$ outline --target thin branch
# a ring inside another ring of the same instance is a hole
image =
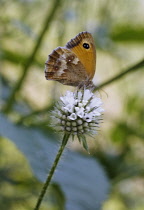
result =
[[[50,184],[51,180],[52,179],[57,166],[64,150],[67,143],[69,139],[70,135],[70,133],[65,133],[65,135],[64,135],[62,143],[59,149],[53,164],[48,175],[46,180],[41,191],[39,196],[35,207],[34,210],[39,210],[44,197],[47,190]]]
[[[21,88],[27,75],[29,69],[32,64],[33,61],[39,49],[43,39],[46,32],[49,28],[52,21],[55,15],[55,14],[59,7],[62,0],[55,0],[50,12],[48,8],[48,12],[45,14],[48,14],[44,21],[42,29],[39,35],[36,43],[31,53],[31,54],[27,60],[27,61],[22,72],[23,72],[20,78],[13,89],[12,92],[7,101],[7,103],[4,109],[4,110],[7,114],[11,109],[15,100],[15,98],[17,91],[19,91]]]
[[[142,60],[136,64],[123,71],[119,74],[115,76],[110,79],[107,80],[99,85],[95,87],[94,92],[99,89],[100,89],[105,86],[114,82],[120,79],[127,74],[131,72],[139,69],[143,67],[144,67],[144,59]]]

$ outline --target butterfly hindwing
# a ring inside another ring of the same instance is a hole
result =
[[[65,85],[77,86],[82,82],[88,79],[84,67],[75,54],[70,50],[63,47],[58,47],[50,54],[48,59],[46,62],[45,73],[46,79],[51,80],[55,80],[60,82]]]

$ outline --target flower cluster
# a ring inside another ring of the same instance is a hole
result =
[[[102,119],[101,116],[103,111],[105,111],[101,107],[102,103],[101,99],[97,97],[93,94],[91,90],[87,89],[83,89],[85,90],[79,90],[75,92],[73,92],[67,91],[65,96],[61,97],[59,102],[55,108],[53,112],[52,119],[53,117],[53,126],[59,128],[59,131],[68,132],[74,135],[72,136],[77,135],[78,138],[81,142],[81,140],[86,143],[84,134],[89,134],[89,135],[98,133],[96,128],[100,127],[99,126],[100,120]]]

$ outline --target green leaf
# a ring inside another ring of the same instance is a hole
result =
[[[62,159],[59,164],[56,173],[54,174],[53,181],[60,185],[61,189],[64,193],[67,199],[66,202],[66,210],[85,210],[89,209],[94,210],[100,210],[102,203],[107,197],[109,189],[109,185],[108,180],[103,169],[97,161],[91,157],[84,156],[66,149]],[[1,116],[0,122],[1,122],[0,130],[0,134],[12,140],[17,146],[24,154],[28,160],[31,166],[34,173],[38,179],[44,182],[47,176],[48,170],[51,166],[57,153],[59,145],[49,136],[45,136],[37,129],[32,129],[24,126],[16,125],[11,122],[5,117]]]
[[[0,55],[0,60],[6,61],[5,60],[17,65],[22,64],[20,65],[25,65],[25,64],[27,60],[27,56],[24,54],[20,52],[16,52],[5,48],[1,48]],[[34,62],[35,65],[41,68],[43,67],[43,63],[45,62],[40,61],[37,59],[35,59]]]
[[[135,27],[124,25],[122,26],[117,27],[114,29],[113,30],[111,34],[111,38],[115,41],[119,41],[134,42],[144,42],[144,28],[140,27],[140,26],[135,28]]]
[[[78,138],[80,142],[82,141],[84,149],[89,153],[89,151],[86,139],[85,135],[78,135]]]
[[[56,209],[65,210],[65,198],[64,194],[61,189],[59,185],[57,183],[53,183],[51,184],[46,196],[45,195],[46,199],[47,200],[48,200],[49,205],[50,203],[51,209]],[[57,207],[58,205],[58,209]]]

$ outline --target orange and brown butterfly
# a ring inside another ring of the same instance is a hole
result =
[[[63,47],[59,47],[53,50],[51,54],[48,57],[48,59],[45,64],[45,76],[47,80],[54,80],[59,82],[65,85],[76,86],[80,86],[83,84],[90,84],[95,72],[96,64],[96,52],[94,40],[92,36],[89,32],[85,31],[80,33],[72,39]]]

